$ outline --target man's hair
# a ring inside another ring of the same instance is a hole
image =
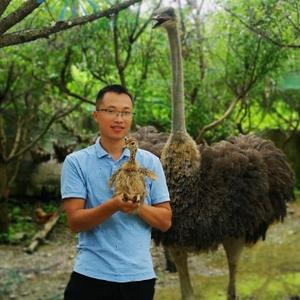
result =
[[[98,107],[102,101],[102,100],[104,96],[107,92],[113,92],[117,94],[125,94],[129,96],[132,102],[133,105],[134,103],[133,97],[130,93],[124,86],[117,84],[112,84],[114,85],[110,85],[106,86],[99,91],[96,97],[96,107]]]

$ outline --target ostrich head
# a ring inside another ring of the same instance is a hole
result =
[[[129,149],[131,151],[129,152],[136,151],[138,147],[138,141],[133,137],[128,137],[127,139],[126,137],[125,143],[125,147]]]
[[[162,27],[166,28],[175,27],[176,25],[177,20],[176,19],[176,14],[174,8],[170,7],[166,7],[164,8],[158,9],[152,19],[156,22],[153,27],[153,28]]]

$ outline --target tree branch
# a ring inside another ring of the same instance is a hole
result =
[[[0,113],[0,162],[3,161],[5,161],[7,159],[6,154],[6,148],[7,136],[5,132],[5,128],[4,119],[2,115]]]
[[[5,85],[3,88],[3,90],[0,90],[0,113],[1,111],[1,107],[3,103],[8,99],[6,99],[10,88],[16,79],[15,77],[14,79],[14,66],[15,62],[11,62],[9,66],[7,72],[7,76]]]
[[[285,149],[290,140],[293,138],[298,131],[300,123],[300,118],[298,118],[297,122],[296,120],[296,125],[294,127],[285,139],[283,143],[283,149]]]
[[[210,129],[215,127],[224,121],[230,114],[231,113],[238,102],[239,101],[241,100],[241,97],[236,97],[234,101],[232,101],[232,102],[227,110],[223,115],[223,116],[209,124],[205,126],[201,129],[198,131],[198,135],[196,138],[196,142],[200,142],[205,131],[206,131]]]
[[[58,21],[51,26],[40,28],[42,29],[33,29],[23,30],[11,33],[5,34],[0,37],[0,48],[6,47],[12,45],[20,44],[32,41],[41,38],[47,38],[51,35],[55,33],[63,31],[73,27],[97,20],[103,17],[109,17],[114,14],[118,13],[118,12],[127,8],[132,5],[141,1],[142,0],[128,0],[114,6],[108,9],[91,14],[87,16],[76,17],[71,19],[67,21]]]
[[[62,92],[68,95],[78,99],[82,101],[80,102],[83,102],[94,105],[95,103],[92,101],[82,96],[70,91],[67,86],[66,79],[66,71],[69,65],[70,65],[71,55],[71,49],[69,48],[66,53],[63,67],[61,71],[61,80],[59,86]]]
[[[124,86],[126,86],[126,84],[124,74],[124,66],[121,62],[120,55],[120,50],[118,36],[118,23],[117,25],[118,19],[118,14],[116,14],[113,18],[112,25],[113,23],[113,42],[114,52],[115,62],[118,72],[121,84]]]
[[[48,122],[45,127],[42,131],[32,142],[28,144],[23,148],[17,152],[12,156],[5,160],[6,163],[8,163],[14,159],[15,159],[21,156],[35,145],[47,132],[52,125],[53,123],[69,114],[80,106],[82,103],[80,100],[78,103],[67,110],[63,112],[59,110],[55,112]]]
[[[18,157],[13,169],[13,173],[11,177],[8,182],[8,187],[10,188],[13,183],[15,180],[19,172],[21,163],[22,161],[22,157]]]
[[[281,42],[276,40],[269,36],[263,31],[253,27],[248,24],[243,20],[236,14],[232,11],[229,9],[225,7],[223,7],[226,12],[227,12],[234,17],[239,20],[241,24],[242,24],[248,29],[256,34],[260,36],[269,42],[270,42],[279,47],[284,48],[289,48],[296,49],[300,48],[300,44],[285,44]]]
[[[1,0],[0,5],[0,17],[2,16],[9,4],[10,4],[11,0]]]
[[[14,11],[4,18],[0,20],[0,35],[1,35],[25,18],[30,14],[44,2],[44,0],[39,1],[35,0],[27,0],[23,5]]]
[[[8,156],[8,160],[15,155],[15,154],[19,147],[21,140],[24,122],[21,121],[20,116],[18,116],[17,125],[16,133],[15,136],[12,149]]]
[[[154,17],[155,12],[160,6],[162,2],[162,0],[159,1],[159,2],[153,10],[149,18],[144,23],[135,35],[133,33],[132,38],[132,42],[135,42],[144,31],[148,25],[152,20],[153,15]]]

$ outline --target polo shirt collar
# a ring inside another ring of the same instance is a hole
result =
[[[101,157],[107,156],[110,154],[105,151],[100,143],[100,137],[98,137],[95,143],[96,153],[98,158],[103,158]],[[129,149],[125,148],[122,153],[121,158],[125,156],[125,157],[129,157],[130,156],[130,152]]]

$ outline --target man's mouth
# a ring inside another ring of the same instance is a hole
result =
[[[112,131],[119,132],[121,131],[124,130],[124,127],[120,126],[112,126],[110,127],[114,130]]]

